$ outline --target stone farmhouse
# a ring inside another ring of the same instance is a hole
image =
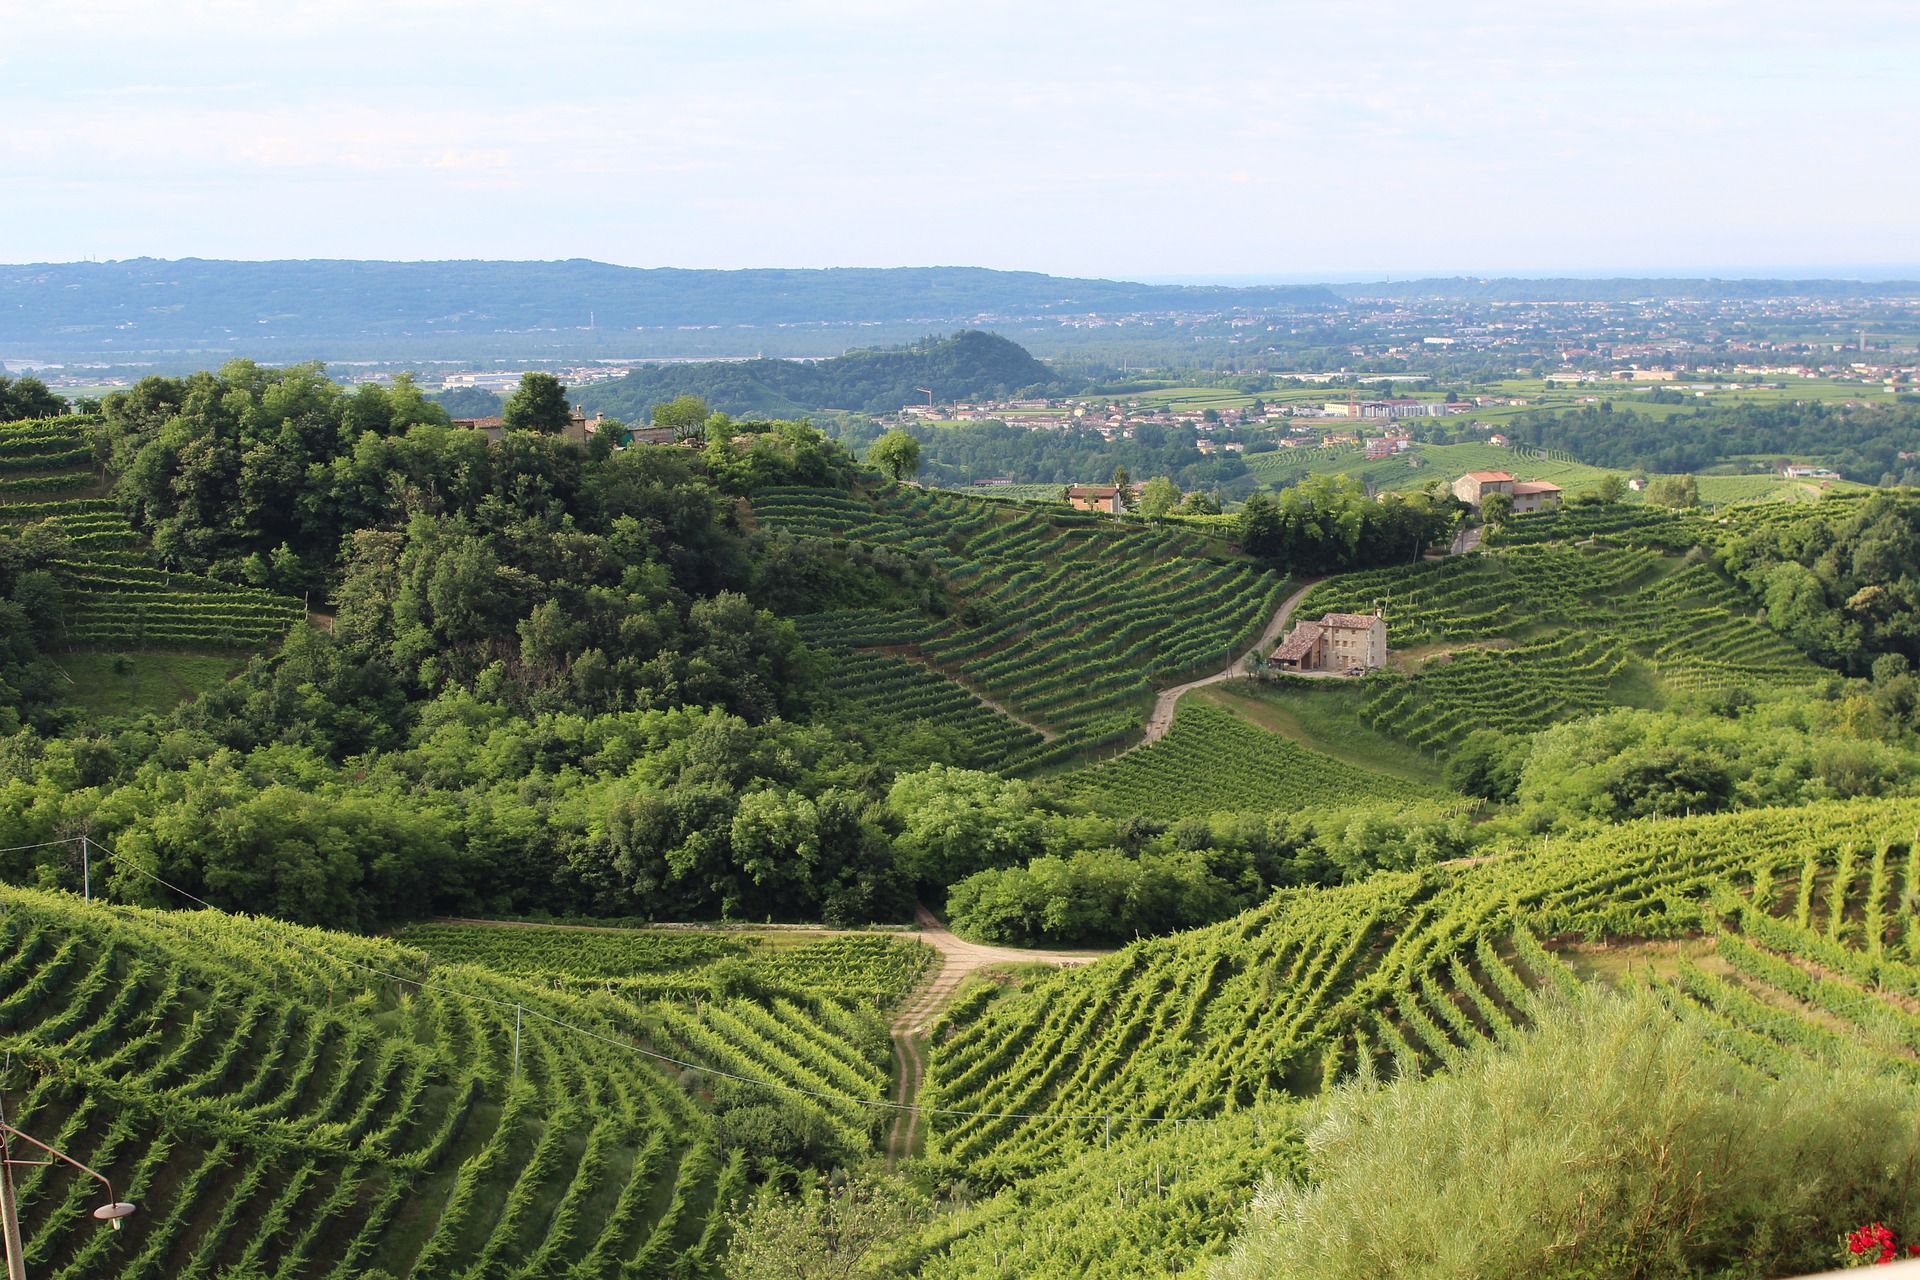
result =
[[[598,413],[590,420],[579,407],[574,407],[571,411],[568,425],[561,433],[562,438],[572,443],[584,445],[600,428],[605,415]],[[506,428],[502,416],[452,419],[453,427],[480,431],[490,444],[498,444],[504,439]]]
[[[1515,514],[1558,509],[1564,493],[1561,487],[1547,482],[1516,481],[1510,473],[1503,471],[1475,471],[1464,474],[1452,483],[1452,492],[1456,498],[1478,511],[1485,497],[1497,493],[1505,494],[1512,499],[1512,509]]]
[[[1118,487],[1110,485],[1075,485],[1067,489],[1067,500],[1072,507],[1078,510],[1094,511],[1118,514],[1123,510]]]
[[[1273,651],[1268,660],[1269,666],[1280,671],[1333,671],[1372,670],[1384,665],[1387,658],[1387,632],[1383,609],[1377,608],[1372,614],[1327,613],[1317,622],[1305,621],[1297,624]]]

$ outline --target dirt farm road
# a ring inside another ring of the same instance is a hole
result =
[[[922,984],[895,1013],[891,1031],[895,1062],[894,1102],[899,1106],[885,1144],[890,1167],[911,1153],[918,1136],[920,1112],[911,1108],[918,1095],[925,1068],[924,1037],[963,979],[981,968],[1003,964],[1040,964],[1069,967],[1090,963],[1111,952],[1032,950],[976,944],[958,938],[923,906],[917,909],[918,934],[912,935],[936,950],[939,958]]]
[[[1285,599],[1251,650],[1230,662],[1222,669],[1209,675],[1163,690],[1157,695],[1147,723],[1144,739],[1129,750],[1151,744],[1163,738],[1172,726],[1177,702],[1185,694],[1195,689],[1234,678],[1246,657],[1266,653],[1279,641],[1300,601],[1323,579],[1316,578],[1306,582]]]

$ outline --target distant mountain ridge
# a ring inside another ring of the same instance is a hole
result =
[[[588,407],[632,423],[644,420],[653,406],[683,394],[700,395],[710,408],[736,416],[790,417],[832,408],[888,413],[922,400],[926,388],[943,401],[1010,396],[1023,391],[1054,392],[1071,389],[1048,367],[1015,342],[976,329],[902,348],[860,351],[820,361],[762,360],[642,365],[620,380],[581,388],[573,397]]]
[[[261,262],[141,259],[113,262],[0,266],[0,342],[19,349],[51,344],[66,350],[331,340],[652,327],[755,326],[924,322],[930,330],[1000,318],[1336,305],[1336,296],[1317,285],[1247,288],[1153,285],[963,267],[712,270],[624,267],[595,262],[285,260]]]

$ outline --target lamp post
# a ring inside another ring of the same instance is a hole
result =
[[[12,1171],[15,1166],[44,1166],[60,1161],[88,1174],[107,1189],[107,1202],[91,1211],[94,1218],[109,1222],[114,1229],[119,1229],[121,1219],[133,1213],[135,1205],[115,1200],[111,1182],[102,1174],[25,1133],[4,1121],[0,1121],[0,1225],[3,1229],[9,1280],[26,1280],[25,1264]],[[11,1152],[11,1140],[16,1138],[44,1152],[51,1158],[46,1160],[15,1160]]]

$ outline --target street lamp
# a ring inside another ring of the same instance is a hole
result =
[[[107,1202],[94,1209],[91,1216],[110,1223],[113,1229],[119,1230],[121,1219],[135,1212],[135,1205],[115,1200],[111,1182],[102,1174],[25,1133],[4,1121],[0,1121],[0,1226],[3,1230],[9,1280],[26,1280],[24,1256],[12,1171],[15,1166],[47,1166],[58,1160],[84,1172],[102,1184],[107,1189]],[[51,1160],[15,1160],[11,1154],[11,1141],[14,1137],[46,1153]]]

